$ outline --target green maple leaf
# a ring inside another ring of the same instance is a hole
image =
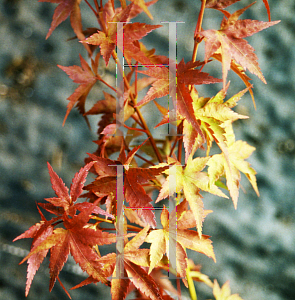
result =
[[[225,102],[224,101],[226,94],[226,90],[223,89],[212,98],[208,98],[198,97],[197,92],[193,90],[191,94],[193,101],[193,107],[195,119],[200,123],[200,127],[206,139],[207,145],[207,155],[209,155],[210,149],[214,140],[220,148],[225,154],[227,157],[227,148],[224,128],[222,126],[223,122],[230,121],[232,122],[238,119],[247,119],[248,116],[241,115],[233,111],[231,108],[235,106],[242,96],[248,89],[247,88],[235,95]],[[185,157],[187,162],[189,155],[194,153],[197,148],[202,147],[202,140],[193,126],[189,123],[187,119],[184,119],[184,137]]]
[[[151,231],[145,241],[151,243],[150,252],[150,261],[149,274],[157,265],[161,264],[161,261],[165,253],[169,254],[169,238],[175,239],[176,245],[176,263],[177,273],[182,277],[186,277],[187,259],[185,248],[187,248],[204,254],[216,261],[211,242],[206,235],[199,236],[198,232],[192,230],[188,230],[181,221],[182,226],[178,227],[176,233],[171,233],[169,230],[169,221],[176,222],[176,210],[177,212],[177,225],[178,223],[178,218],[181,219],[187,212],[183,203],[186,204],[186,201],[182,201],[172,212],[170,218],[168,210],[164,207],[164,208],[161,214],[161,221],[163,228]],[[187,285],[186,279],[184,282]]]
[[[228,281],[220,288],[218,283],[217,282],[216,278],[214,281],[213,290],[213,294],[216,300],[244,300],[237,294],[231,294],[230,286],[229,285],[229,281]]]
[[[240,172],[244,173],[247,177],[258,196],[259,196],[259,193],[256,181],[256,172],[245,159],[249,157],[255,149],[255,147],[249,145],[244,141],[240,140],[236,141],[233,133],[231,123],[226,122],[225,128],[226,132],[226,136],[228,149],[228,157],[226,158],[224,153],[214,155],[208,160],[207,165],[209,166],[208,170],[208,174],[210,179],[210,185],[214,185],[216,181],[221,175],[225,174],[226,178],[226,183],[233,201],[235,208],[237,208],[237,204],[239,192],[239,184],[241,177]]]
[[[193,160],[191,155],[188,159],[185,169],[183,169],[180,163],[176,161],[176,163],[164,172],[168,175],[163,185],[159,195],[156,201],[157,202],[169,196],[169,180],[170,176],[174,176],[176,180],[175,192],[178,193],[183,189],[184,196],[187,200],[193,212],[196,221],[196,225],[200,238],[202,235],[202,225],[205,215],[204,211],[204,207],[202,197],[199,193],[200,189],[216,195],[222,197],[229,198],[214,184],[210,184],[210,179],[206,172],[201,172],[205,167],[210,158],[211,157],[198,157]],[[171,162],[174,160],[170,158]]]

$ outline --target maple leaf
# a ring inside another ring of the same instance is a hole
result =
[[[246,7],[228,16],[228,19],[224,18],[221,24],[221,30],[212,30],[212,29],[199,32],[200,35],[205,37],[205,63],[220,47],[220,52],[222,56],[223,85],[225,89],[228,70],[230,69],[231,61],[233,59],[240,64],[245,70],[247,69],[252,73],[259,77],[264,83],[266,83],[257,61],[257,57],[252,46],[249,45],[247,41],[242,38],[244,38],[252,35],[264,29],[279,23],[281,21],[265,22],[254,20],[238,20],[238,17],[249,7],[255,3],[252,3]]]
[[[230,15],[231,14],[223,10],[225,8],[241,0],[207,0],[206,3],[206,8],[210,8],[218,10],[222,12],[226,15],[226,14]],[[270,7],[269,6],[268,0],[263,0],[265,6],[267,10],[269,21],[271,21]]]
[[[28,230],[19,236],[14,239],[13,242],[20,239],[25,238],[33,238],[32,246],[35,247],[39,245],[49,236],[53,233],[53,228],[52,224],[56,219],[49,221],[46,220],[41,222],[34,225]],[[34,277],[41,264],[46,256],[47,256],[48,250],[43,250],[31,256],[28,260],[27,277],[25,295],[27,297]]]
[[[205,149],[203,146],[204,141],[202,138],[190,123],[185,119],[183,121],[183,131],[184,135],[183,136],[183,140],[185,152],[185,162],[187,162],[187,160],[190,154],[193,153],[199,148]]]
[[[202,225],[205,215],[204,211],[204,207],[201,195],[199,193],[200,189],[222,197],[228,198],[225,194],[220,191],[214,184],[210,184],[210,181],[208,176],[205,172],[201,172],[206,165],[210,157],[198,157],[193,160],[191,155],[187,162],[187,164],[184,170],[179,162],[175,161],[176,163],[167,170],[165,172],[168,176],[161,189],[158,197],[156,203],[161,200],[169,196],[169,192],[170,188],[169,183],[169,177],[172,176],[176,178],[175,192],[178,193],[183,189],[184,195],[187,200],[194,215],[197,229],[200,237],[202,236]]]
[[[57,198],[48,198],[48,201],[55,205],[55,206],[59,206],[64,208],[64,210],[68,210],[72,203],[69,194],[69,190],[65,185],[61,178],[55,173],[53,169],[49,163],[47,163],[51,182],[53,190],[54,190],[57,196]]]
[[[228,120],[232,122],[239,119],[247,119],[248,116],[241,115],[230,109],[235,106],[242,96],[248,89],[248,88],[231,97],[228,101],[224,102],[224,100],[228,86],[224,89],[223,89],[212,98],[208,98],[198,97],[197,93],[192,93],[194,114],[196,119],[200,123],[200,127],[206,137],[207,145],[207,156],[214,140],[227,157],[227,147],[225,134],[225,130],[221,125]],[[200,145],[202,141],[195,138],[195,133],[188,123],[186,119],[184,119],[184,126],[185,132],[184,142],[186,153],[186,161],[190,154],[194,152],[197,148],[195,144]]]
[[[62,207],[64,212],[67,212],[72,205],[76,202],[78,198],[81,194],[83,190],[84,184],[86,180],[87,175],[91,167],[93,166],[94,162],[90,162],[82,168],[75,175],[72,182],[70,189],[70,195],[69,190],[65,185],[61,178],[55,173],[53,169],[49,163],[47,163],[52,187],[58,197],[52,198],[44,198],[49,202],[55,206]]]
[[[241,0],[207,0],[206,3],[206,8],[210,8],[219,10],[227,7]]]
[[[149,17],[149,18],[153,20],[153,17],[149,11],[147,7],[147,3],[144,2],[144,0],[129,0],[133,3],[141,8]],[[153,3],[155,3],[154,1]]]
[[[155,55],[155,51],[157,50],[153,49],[155,48],[148,50],[142,42],[133,41],[134,45],[138,45],[139,48],[141,52],[143,52],[150,62],[150,64],[159,65],[167,65],[169,64],[169,60],[168,57],[161,55]]]
[[[144,221],[154,227],[156,226],[155,216],[152,210],[151,199],[142,186],[144,184],[155,179],[155,177],[168,168],[168,164],[160,165],[148,168],[137,168],[139,167],[130,168],[130,164],[136,152],[144,144],[141,144],[128,153],[128,155],[124,161],[115,161],[108,159],[98,157],[92,154],[89,154],[92,159],[96,161],[94,165],[96,171],[99,176],[93,183],[84,189],[91,190],[98,196],[111,195],[113,198],[116,194],[117,182],[117,172],[116,165],[124,165],[124,196],[130,207],[140,209],[136,212],[144,219]]]
[[[160,98],[163,97],[169,93],[169,72],[168,68],[164,67],[151,67],[144,71],[139,71],[137,72],[142,73],[156,79],[152,84],[152,86],[149,90],[146,95],[141,101],[137,103],[137,107],[143,105],[156,98]]]
[[[110,57],[112,53],[115,48],[114,37],[108,37],[103,31],[99,31],[99,32],[94,34],[82,41],[81,42],[93,45],[99,45],[101,50],[101,54],[102,54],[106,64],[107,67]]]
[[[207,236],[203,235],[200,238],[196,231],[185,229],[185,225],[183,228],[178,228],[178,218],[177,221],[177,226],[176,233],[169,232],[169,213],[165,207],[164,208],[161,214],[161,222],[164,229],[159,229],[151,231],[147,237],[145,241],[151,243],[150,252],[150,262],[149,273],[158,265],[162,258],[165,253],[169,254],[169,237],[175,239],[176,245],[176,261],[177,273],[182,277],[186,277],[187,259],[185,248],[189,248],[190,249],[204,254],[212,258],[215,262],[215,257],[211,243]],[[175,214],[177,210],[177,218],[184,212],[178,204],[171,214],[173,216],[170,221],[176,222]],[[187,286],[186,280],[183,281]]]
[[[70,14],[70,16],[71,25],[78,38],[82,39],[85,37],[84,36],[82,32],[82,26],[81,19],[80,4],[81,0],[38,0],[38,2],[44,2],[59,3],[54,12],[52,23],[48,33],[46,37],[47,40],[49,37],[58,25],[67,19],[67,18]]]
[[[210,185],[213,185],[220,176],[225,173],[226,177],[226,183],[230,193],[235,208],[237,208],[237,204],[239,191],[239,184],[241,177],[240,172],[242,172],[246,175],[257,195],[259,195],[255,176],[256,174],[255,170],[251,168],[249,163],[244,160],[249,157],[255,149],[255,148],[249,145],[245,142],[240,140],[236,142],[234,136],[232,129],[231,122],[225,122],[224,124],[226,133],[225,133],[227,141],[228,151],[228,157],[226,160],[224,153],[214,155],[208,160],[207,165],[209,166],[208,170],[208,174],[210,179]]]
[[[213,294],[216,300],[244,300],[237,294],[231,294],[230,286],[229,285],[229,281],[228,281],[220,288],[218,283],[216,279],[214,281],[213,290]]]
[[[134,41],[139,40],[145,36],[154,29],[162,27],[162,25],[151,25],[144,23],[134,22],[136,23],[126,24],[124,27],[124,43],[128,44]]]
[[[81,114],[85,114],[85,102],[88,95],[90,91],[96,82],[99,78],[99,76],[92,72],[91,68],[80,54],[81,67],[75,65],[67,67],[58,65],[58,67],[64,71],[74,82],[79,84],[79,86],[71,96],[67,98],[70,101],[67,106],[67,111],[63,123],[63,127],[70,112],[74,106],[76,104]],[[88,118],[84,116],[86,120],[89,126]]]
[[[196,119],[194,114],[193,105],[192,106],[193,101],[192,97],[190,95],[188,88],[182,83],[181,83],[177,85],[177,109],[179,112],[179,114],[191,124],[203,141],[204,137],[202,132],[200,128],[200,125]]]
[[[14,239],[14,241],[24,238],[33,238],[31,251],[21,263],[28,260],[28,264],[26,290],[26,295],[28,295],[31,284],[35,274],[46,255],[51,248],[50,265],[50,291],[52,289],[60,271],[65,263],[70,252],[76,261],[84,271],[90,272],[94,272],[94,276],[99,277],[104,283],[108,282],[100,275],[98,268],[96,272],[91,270],[91,264],[95,265],[95,260],[98,258],[96,253],[89,247],[99,244],[107,244],[115,242],[115,236],[101,231],[96,231],[90,228],[83,228],[87,223],[90,218],[92,213],[103,214],[113,218],[113,216],[105,212],[96,205],[100,199],[96,200],[94,204],[84,202],[82,203],[74,204],[81,193],[89,170],[95,162],[91,162],[82,168],[74,176],[70,189],[70,195],[68,189],[52,168],[48,162],[48,166],[52,187],[58,197],[52,198],[46,198],[49,205],[40,205],[50,212],[59,215],[48,222],[38,208],[42,221],[36,224],[24,233]],[[62,219],[66,229],[59,228],[55,230],[53,224]],[[80,215],[75,215],[77,209],[81,211]]]
[[[144,228],[138,234],[127,243],[124,248],[124,257],[123,255],[124,263],[124,267],[129,278],[130,279],[113,279],[121,282],[122,281],[131,280],[136,287],[144,293],[144,294],[152,299],[163,299],[160,293],[157,285],[153,278],[142,268],[147,267],[149,263],[148,259],[149,251],[148,249],[138,249],[142,244],[145,240],[147,233],[149,229],[149,225]],[[120,285],[116,285],[117,289],[113,289],[112,295],[117,294],[120,290]]]
[[[160,98],[165,96],[169,94],[169,69],[165,67],[155,67],[153,66],[144,71],[137,71],[140,73],[147,75],[156,79],[152,84],[152,86],[149,90],[145,97],[139,102],[138,102],[136,106],[141,106],[147,103],[156,98]],[[221,80],[213,77],[206,73],[199,71],[196,67],[203,64],[200,62],[191,62],[185,63],[183,58],[177,67],[177,82],[183,84],[190,85],[195,84],[197,85],[214,83],[221,82]]]
[[[156,226],[156,223],[154,213],[152,210],[153,207],[150,202],[153,201],[148,194],[147,194],[142,186],[143,183],[146,183],[155,178],[155,176],[160,174],[164,170],[168,167],[161,167],[159,168],[153,168],[148,169],[144,168],[131,168],[125,172],[124,189],[124,194],[128,203],[131,207],[135,207],[139,208],[141,207],[146,209],[142,210],[139,210],[138,213],[147,223],[154,227]]]
[[[104,276],[97,261],[99,257],[96,252],[92,250],[92,246],[99,245],[110,244],[116,242],[116,235],[84,227],[86,226],[91,214],[96,207],[97,201],[78,215],[73,216],[70,220],[65,213],[63,217],[64,224],[66,229],[58,228],[47,234],[45,240],[42,234],[33,246],[29,254],[23,259],[21,263],[32,258],[43,257],[46,252],[51,249],[49,266],[50,270],[50,282],[49,289],[51,291],[60,272],[68,258],[69,252],[73,256],[77,264],[93,278],[106,284],[107,280]],[[38,266],[35,261],[34,269],[28,267],[28,277],[30,279]]]
[[[94,115],[103,114],[102,118],[107,118],[109,121],[108,117],[111,116],[111,122],[115,121],[114,116],[116,112],[117,108],[117,101],[115,97],[114,97],[110,94],[103,91],[105,98],[106,99],[99,100],[95,103],[91,109],[84,114],[84,116],[89,115]],[[126,100],[124,107],[125,108],[120,111],[124,114],[124,121],[128,120],[133,113],[134,113],[134,109]],[[106,134],[105,132],[108,125],[114,126],[113,125],[115,124],[110,124],[102,123],[103,127],[101,131],[100,132],[100,128],[98,133]],[[108,137],[109,140],[112,137]],[[116,114],[115,117],[117,117]],[[108,133],[111,134],[113,133]]]
[[[256,106],[253,92],[252,88],[253,86],[250,82],[251,78],[247,76],[242,66],[241,66],[236,62],[233,60],[231,60],[231,64],[230,67],[242,80],[245,84],[246,86],[249,90],[250,96],[251,94],[253,104],[255,109],[256,109]],[[213,54],[213,57],[222,63],[222,57],[220,53],[217,53],[220,51],[218,51]]]
[[[50,203],[38,203],[39,207],[40,206],[49,212],[59,216],[60,219],[65,212],[70,215],[74,215],[77,209],[81,211],[81,210],[89,207],[90,203],[86,202],[80,203],[74,205],[78,198],[82,194],[84,184],[89,170],[95,162],[91,162],[86,165],[77,172],[74,177],[70,189],[70,196],[68,189],[63,182],[54,171],[48,162],[48,166],[52,187],[58,197],[46,198],[44,199]],[[112,218],[114,217],[98,207],[97,206],[94,211],[98,214],[102,214]]]
[[[99,45],[104,59],[107,67],[111,54],[115,50],[116,44],[117,22],[126,22],[129,20],[131,9],[133,5],[132,3],[124,9],[120,9],[115,11],[114,10],[109,0],[104,7],[104,12],[103,16],[104,22],[104,26],[101,27],[104,28],[104,31],[100,31],[92,35],[86,39],[79,42],[95,45]]]
[[[190,95],[187,85],[191,85],[195,84],[199,85],[204,84],[208,84],[220,82],[221,80],[213,77],[206,73],[202,72],[194,68],[203,64],[199,62],[189,62],[185,64],[183,58],[177,68],[177,91],[176,89],[177,96],[176,100],[177,112],[180,116],[184,118],[191,123],[194,128],[201,137],[204,138],[200,126],[195,117],[192,104],[193,100]],[[140,106],[145,104],[156,98],[164,97],[169,94],[169,72],[168,68],[164,67],[151,67],[144,71],[137,71],[157,79],[152,83],[152,87],[151,87],[146,95],[136,106]],[[163,124],[164,122],[160,123]]]
[[[153,0],[143,3],[143,5],[138,5],[137,2],[140,3],[140,1],[132,1],[133,3],[133,5],[130,14],[130,19],[132,19],[134,18],[143,11],[147,12],[146,11],[147,7],[149,7],[149,6],[154,4],[159,0]]]
[[[192,228],[196,227],[196,223],[193,211],[188,209],[188,203],[186,199],[185,199],[180,203],[178,204],[177,209],[177,228],[180,229],[185,229]],[[204,215],[206,216],[210,213],[212,213],[212,210],[204,210]]]
[[[139,62],[143,64],[154,64],[149,57],[146,52],[142,51],[139,40],[153,30],[163,26],[161,25],[151,25],[143,23],[133,23],[131,24],[126,24],[124,27],[124,49],[121,49],[127,62],[131,63],[132,58]]]
[[[123,33],[118,32],[117,34],[124,34],[124,49],[120,49],[124,55],[124,57],[130,64],[132,57],[136,60],[145,64],[150,64],[152,63],[148,57],[147,57],[145,52],[141,51],[140,45],[137,44],[139,40],[148,34],[148,33],[157,28],[162,27],[162,25],[151,25],[143,23],[135,22],[137,23],[128,24],[124,25],[123,29]],[[115,49],[116,43],[116,36],[117,26],[115,29],[110,23],[107,33],[100,31],[92,35],[83,41],[81,42],[93,45],[98,45],[101,47],[101,51],[107,66],[112,53]],[[115,14],[114,18],[117,18]]]
[[[148,267],[149,263],[149,249],[138,249],[144,241],[150,226],[145,226],[138,234],[125,244],[123,254],[119,254],[124,263],[124,272],[125,276],[121,278],[116,277],[116,263],[118,258],[115,253],[110,253],[102,257],[97,261],[103,266],[103,272],[106,277],[113,275],[111,283],[111,289],[112,299],[116,300],[125,299],[130,282],[132,282],[135,286],[138,289],[148,297],[154,300],[163,299],[155,280],[145,271],[144,267]],[[72,289],[77,288],[90,283],[97,282],[96,278],[90,277]]]

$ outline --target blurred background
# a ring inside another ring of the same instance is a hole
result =
[[[77,86],[56,65],[80,65],[79,52],[87,60],[87,55],[82,45],[75,40],[66,41],[74,35],[68,19],[55,30],[49,39],[45,40],[56,5],[35,0],[1,0],[0,5],[0,228],[0,299],[18,300],[25,299],[26,264],[18,265],[30,248],[31,240],[22,240],[12,243],[13,239],[40,220],[35,203],[53,195],[46,164],[48,160],[68,187],[74,175],[82,167],[86,152],[95,152],[96,146],[92,141],[96,139],[96,120],[90,119],[91,132],[82,117],[74,109],[70,114],[63,128],[62,124],[69,98]],[[222,199],[203,193],[205,208],[215,211],[205,219],[204,233],[212,237],[217,263],[200,254],[194,256],[195,263],[201,263],[203,272],[223,285],[228,279],[233,293],[239,293],[244,300],[292,300],[295,296],[295,145],[295,52],[293,48],[295,27],[295,4],[293,0],[269,1],[273,20],[281,20],[280,24],[269,28],[247,39],[256,51],[262,71],[268,84],[264,84],[252,74],[246,73],[252,78],[257,109],[255,111],[250,95],[245,95],[237,107],[237,112],[251,116],[248,120],[237,121],[235,125],[237,139],[243,139],[256,148],[256,152],[248,160],[257,172],[257,181],[260,193],[259,199],[245,178],[243,177],[237,211],[230,200]],[[158,24],[162,21],[185,21],[178,25],[178,62],[183,56],[186,62],[191,59],[193,44],[193,34],[201,2],[197,0],[160,0],[155,5],[149,8],[154,18],[153,22],[144,15],[140,20],[152,24]],[[28,299],[68,299],[58,282],[52,292],[48,293],[49,275],[47,258],[35,276]],[[110,299],[109,289],[99,284],[84,287],[70,292],[73,299]],[[156,48],[158,54],[168,55],[168,26],[164,25],[162,29],[157,30],[144,40],[150,48]],[[71,258],[59,276],[67,289],[77,284],[86,278]],[[261,0],[240,17],[268,21],[266,10]],[[204,20],[203,29],[218,29],[222,16],[220,12],[206,10]],[[83,1],[81,2],[83,28],[96,26],[95,19]],[[229,96],[244,88],[235,75],[228,74],[232,83],[228,91]],[[198,89],[201,96],[213,96],[222,87],[217,84]],[[101,66],[101,75],[110,83],[114,82],[115,65],[110,63],[110,71]],[[214,298],[203,283],[197,283],[198,299]],[[99,84],[89,99],[88,109],[96,101],[103,98]],[[213,62],[211,68],[206,66],[206,71],[221,78],[221,65]],[[253,1],[243,0],[230,7],[231,12],[247,5]],[[205,51],[201,47],[197,59],[202,60]]]

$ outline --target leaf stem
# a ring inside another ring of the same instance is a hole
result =
[[[95,216],[91,216],[91,219],[97,220],[98,221],[107,223],[111,224],[115,223],[111,220],[105,219]],[[127,227],[130,231],[131,230],[139,232],[143,229],[138,227],[128,224],[127,223]],[[104,228],[102,229],[109,230],[117,230],[114,228]]]
[[[143,229],[132,225],[127,224],[127,228],[130,230],[131,230],[139,232]]]
[[[87,0],[85,0],[86,3],[95,15],[97,17],[98,16],[98,12],[96,12]]]
[[[100,9],[100,8],[97,1],[98,0],[94,0],[95,6],[97,10],[98,13]]]
[[[156,155],[159,162],[162,163],[163,161],[162,157],[157,146],[156,145],[155,141],[150,131],[144,118],[143,117],[141,112],[139,108],[137,107],[136,106],[136,101],[134,98],[132,93],[130,93],[130,97],[135,110],[141,122],[146,133],[149,138],[153,149]],[[120,71],[122,74],[124,82],[124,84],[127,90],[130,90],[130,86],[128,81],[126,77],[123,73],[122,67],[118,61],[117,56],[114,49],[114,51],[112,53],[113,59],[114,59],[116,63],[118,63]]]
[[[189,290],[190,294],[192,300],[197,300],[197,297],[194,284],[192,277],[190,275],[190,269],[189,266],[186,270],[186,274],[188,285]]]
[[[179,294],[178,299],[178,300],[182,300],[181,293],[180,279],[178,277],[177,280],[177,290]]]
[[[99,76],[98,80],[105,84],[107,86],[115,92],[117,92],[116,89],[111,86],[100,77]]]
[[[97,17],[100,26],[101,26],[102,29],[105,34],[107,34],[107,28],[103,18],[103,13],[101,10],[98,14],[98,19]],[[102,7],[101,5],[101,9],[102,11]]]
[[[134,121],[140,126],[143,127],[143,126],[134,114],[131,116]]]
[[[201,38],[199,34],[197,33],[201,31],[203,18],[204,14],[205,7],[206,3],[206,0],[202,0],[202,2],[199,14],[198,19],[196,26],[196,28],[194,34],[194,48],[192,58],[193,63],[196,59],[198,48],[199,43],[201,42],[203,38]]]
[[[182,149],[183,141],[183,137],[180,137],[178,141],[178,161],[181,162],[182,156]],[[177,130],[178,132],[176,133],[181,134],[182,134],[183,130],[183,120],[179,126],[178,126]]]
[[[159,162],[162,163],[163,161],[163,160],[159,151],[157,147],[154,139],[147,125],[145,120],[142,115],[138,107],[134,107],[138,115],[141,122],[142,122],[143,126],[146,131],[146,133],[150,140],[152,146]]]
[[[106,219],[101,218],[96,216],[91,216],[91,219],[98,220],[96,221],[104,222],[112,224],[114,223],[114,221]]]
[[[138,69],[138,62],[136,62],[135,73],[135,97],[136,99],[138,94],[137,89],[137,79],[138,71],[137,73]]]

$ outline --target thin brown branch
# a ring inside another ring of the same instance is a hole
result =
[[[203,18],[205,9],[206,1],[207,0],[202,0],[202,2],[199,14],[198,19],[196,26],[196,28],[194,34],[194,48],[192,58],[193,63],[196,59],[198,47],[199,43],[201,42],[203,38],[199,36],[198,32],[199,33],[201,31]]]

